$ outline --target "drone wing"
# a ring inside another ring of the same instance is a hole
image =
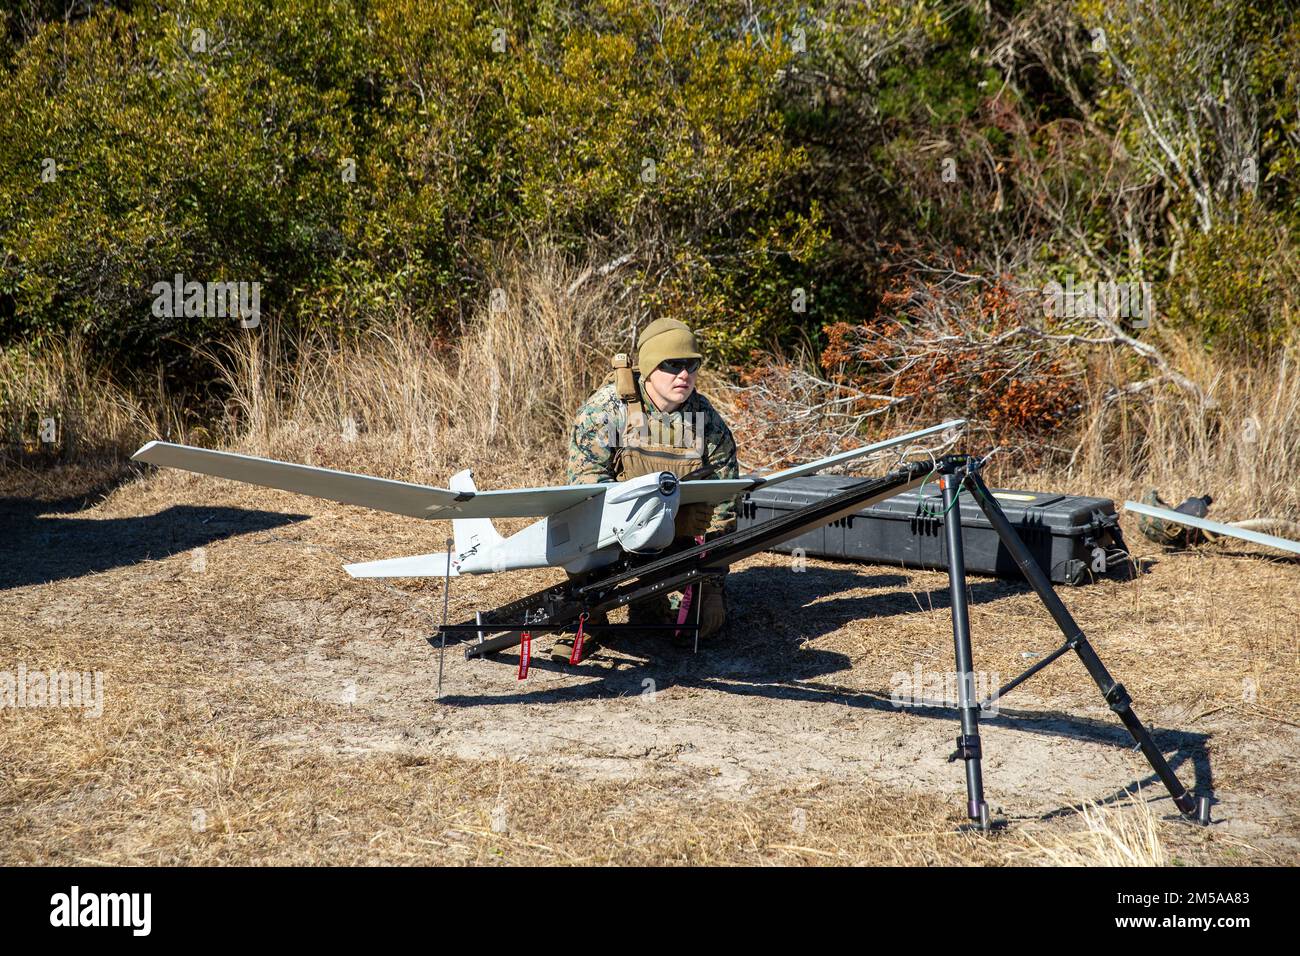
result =
[[[531,517],[553,514],[601,493],[609,486],[601,484],[532,488],[500,491],[459,491],[238,454],[154,441],[139,449],[132,459],[156,465],[170,467],[423,519]]]
[[[751,489],[757,484],[755,478],[742,478],[738,479],[710,479],[681,481],[680,486],[680,505],[699,503],[720,503]]]
[[[614,487],[604,483],[486,491],[453,490],[232,453],[154,441],[145,445],[133,456],[135,460],[424,519],[537,517],[555,514]],[[823,470],[884,449],[906,444],[966,424],[959,419],[851,450],[765,476],[736,479],[682,480],[680,503],[719,503],[751,489]]]
[[[681,483],[681,504],[701,502],[722,502],[743,492],[821,471],[885,449],[914,442],[966,424],[965,419],[957,419],[824,458],[767,475],[731,480],[688,480]]]
[[[1169,509],[1157,507],[1131,501],[1126,501],[1124,506],[1126,510],[1152,517],[1163,519],[1203,530],[1212,534],[1232,537],[1300,555],[1300,541],[1288,539],[1185,514]]]

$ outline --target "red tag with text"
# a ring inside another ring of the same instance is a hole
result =
[[[521,635],[520,654],[518,672],[518,680],[523,680],[527,678],[530,665],[531,655],[531,632],[525,630]]]
[[[580,616],[569,661],[570,665],[575,665],[582,661],[584,640],[584,624],[588,617],[587,613],[583,612]]]

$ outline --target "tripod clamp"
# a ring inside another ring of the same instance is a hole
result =
[[[980,760],[982,755],[979,734],[974,735],[959,735],[956,739],[956,750],[948,758],[948,762],[954,762],[959,759],[964,760]]]
[[[932,474],[938,474],[944,505],[941,517],[945,532],[961,732],[948,762],[964,761],[969,815],[981,832],[992,829],[982,783],[982,750],[978,730],[979,714],[1007,692],[1072,650],[1080,659],[1112,711],[1118,716],[1167,790],[1183,817],[1206,826],[1210,821],[1211,796],[1188,793],[1132,708],[1132,699],[1123,684],[1113,679],[979,473],[993,452],[982,458],[961,454],[944,455],[934,462]],[[972,495],[1027,581],[1063,633],[1066,643],[981,702],[974,699],[974,678],[959,496],[963,487]]]

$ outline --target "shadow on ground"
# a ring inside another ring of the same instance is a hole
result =
[[[865,573],[847,568],[812,568],[796,577],[779,568],[753,567],[732,574],[729,594],[745,593],[744,611],[732,614],[726,632],[696,653],[663,637],[630,634],[617,640],[616,649],[623,658],[613,670],[589,671],[590,681],[558,688],[527,690],[524,686],[506,693],[446,695],[440,703],[460,707],[555,703],[640,695],[648,678],[658,692],[678,687],[773,699],[810,702],[947,721],[952,723],[954,739],[959,730],[957,709],[942,703],[899,704],[888,693],[803,682],[850,669],[853,663],[845,654],[815,648],[806,642],[855,621],[879,619],[920,611],[946,610],[950,605],[948,590],[916,592],[901,590],[859,596],[823,597],[855,589],[905,586],[910,579],[900,574]],[[982,725],[1115,748],[1133,748],[1135,743],[1119,721],[1080,716],[1057,710],[1020,710],[1002,705],[980,719]],[[1186,763],[1192,767],[1194,792],[1211,793],[1214,781],[1207,745],[1211,735],[1146,726],[1175,772]],[[988,603],[1030,591],[1028,583],[995,579],[973,579],[968,583],[970,604]],[[1119,786],[1103,802],[1119,800],[1138,788],[1161,787],[1155,773]],[[539,654],[533,658],[533,668],[564,671],[570,669]],[[517,652],[505,651],[493,656],[497,666],[517,666]],[[745,642],[744,634],[764,633],[762,649]],[[1061,807],[1047,815],[1072,812],[1073,807]],[[1134,710],[1142,717],[1143,701],[1134,701]],[[447,653],[463,653],[457,645]]]
[[[224,507],[173,506],[153,515],[99,520],[74,516],[96,496],[80,494],[52,501],[15,497],[0,498],[0,590],[75,578],[190,550],[234,535],[265,530],[304,520],[308,516]]]
[[[629,698],[643,693],[646,679],[652,680],[657,694],[677,687],[780,700],[816,702],[883,713],[907,712],[910,716],[949,722],[955,739],[960,730],[956,708],[944,705],[899,705],[884,693],[802,684],[783,674],[743,681],[720,679],[709,672],[727,646],[693,657],[689,649],[671,649],[684,660],[681,668],[664,667],[664,641],[646,638],[619,645],[620,652],[637,653],[643,649],[634,645],[656,643],[650,657],[635,661],[582,684],[546,690],[486,695],[446,695],[439,703],[450,706],[470,707],[510,704],[546,704],[610,698]],[[1117,719],[1113,722],[1054,710],[1022,710],[1001,706],[995,715],[982,716],[980,725],[1113,748],[1135,749],[1134,741]],[[1193,779],[1184,782],[1193,793],[1212,794],[1215,786],[1208,747],[1212,735],[1147,725],[1148,732],[1175,773],[1190,764]],[[1155,771],[1119,785],[1097,802],[1114,803],[1141,791],[1165,792]],[[833,671],[841,668],[845,655],[815,651]],[[1068,805],[1040,815],[1044,819],[1077,811],[1080,805]],[[516,653],[497,654],[498,666],[516,667]],[[543,659],[533,667],[548,670],[565,670],[568,666]],[[1134,709],[1142,717],[1142,703],[1135,700]],[[953,779],[959,779],[962,772],[956,764]]]

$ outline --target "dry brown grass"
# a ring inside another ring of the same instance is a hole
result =
[[[443,479],[468,448],[483,468],[529,460],[531,472],[557,476],[573,410],[606,377],[612,353],[629,348],[640,316],[616,278],[543,248],[521,258],[503,256],[497,271],[499,291],[449,340],[438,339],[409,315],[377,315],[369,330],[353,337],[308,336],[288,344],[271,328],[262,328],[209,355],[229,397],[222,420],[185,431],[173,402],[163,393],[138,396],[93,373],[82,344],[72,341],[31,352],[0,352],[0,410],[10,447],[35,448],[39,418],[52,414],[59,418],[64,461],[124,456],[146,438],[162,436],[310,462],[325,456],[345,466],[376,468],[381,475]],[[1047,465],[1027,465],[1014,448],[993,460],[993,480],[1013,483],[1031,477],[1080,489],[1121,488],[1127,497],[1156,486],[1171,500],[1210,491],[1220,503],[1216,511],[1236,521],[1263,516],[1300,521],[1300,486],[1291,478],[1300,468],[1300,343],[1252,366],[1208,353],[1160,325],[1145,336],[1199,393],[1168,383],[1113,402],[1105,396],[1135,382],[1140,366],[1126,349],[1091,349],[1086,359],[1085,410],[1076,429],[1048,437]],[[769,360],[789,370],[790,396],[777,396],[777,414],[751,401],[753,393],[706,366],[700,385],[731,420],[746,469],[832,451],[847,441],[842,405],[815,406],[845,396],[821,385],[814,355],[806,351]],[[876,437],[920,424],[902,408],[860,421]],[[988,450],[983,424],[975,421],[962,442],[970,450]]]
[[[97,372],[83,341],[75,337],[22,348],[0,349],[0,463],[47,463],[56,459],[80,462],[120,461],[151,437],[178,432],[179,410],[160,384],[148,395],[140,395],[120,385],[104,372]],[[53,442],[45,440],[43,423],[48,419],[54,420]]]
[[[1,714],[0,756],[8,770],[0,787],[0,828],[6,835],[0,863],[228,864],[577,863],[588,864],[852,864],[929,865],[1024,863],[1107,864],[1135,844],[1124,825],[1090,823],[1081,836],[1024,829],[991,840],[957,832],[954,803],[874,785],[825,784],[811,791],[771,788],[744,803],[709,798],[687,778],[666,777],[658,783],[591,782],[509,761],[470,761],[434,754],[386,753],[331,746],[328,735],[311,748],[289,747],[267,737],[275,728],[340,725],[358,718],[347,705],[320,703],[246,673],[219,673],[190,637],[177,654],[168,632],[90,626],[80,617],[78,631],[63,638],[37,626],[10,653],[43,665],[104,669],[112,700],[103,717],[91,720],[62,711],[12,711]],[[1160,862],[1156,824],[1149,821],[1143,837],[1152,864]],[[192,631],[176,598],[159,618]],[[253,664],[266,652],[249,650]]]
[[[621,301],[616,283],[554,252],[542,251],[524,261],[512,260],[498,270],[497,290],[448,345],[420,328],[409,315],[386,317],[357,338],[338,340],[315,336],[296,343],[288,360],[273,333],[251,335],[214,359],[231,398],[222,432],[252,452],[282,454],[310,449],[319,442],[350,443],[360,437],[392,462],[422,470],[447,467],[449,449],[476,448],[493,461],[536,455],[538,448],[564,441],[575,409],[605,379],[613,353],[626,349],[637,315]]]
[[[1056,866],[1089,867],[1095,866],[1148,867],[1168,865],[1168,857],[1161,835],[1160,821],[1147,803],[1131,794],[1122,804],[1116,806],[1086,805],[1080,812],[1082,827],[1074,833],[1058,834],[1042,839],[1028,831],[1026,837],[1033,847],[1030,856],[1035,862]]]
[[[1065,591],[1065,599],[1167,746],[1173,733],[1206,734],[1224,825],[1204,831],[1164,819],[1142,819],[1133,805],[1070,814],[1068,807],[1104,798],[1148,772],[1138,756],[1087,728],[1119,728],[1075,661],[1055,664],[1005,703],[1029,728],[986,727],[986,786],[1012,827],[990,840],[963,834],[961,768],[944,762],[956,724],[854,705],[888,690],[890,675],[914,664],[946,669],[952,651],[941,574],[816,562],[808,574],[789,576],[786,556],[758,555],[736,570],[733,638],[716,652],[645,665],[609,655],[592,671],[564,677],[539,674],[518,687],[510,663],[451,662],[448,690],[483,702],[443,707],[432,700],[436,659],[422,639],[441,607],[440,584],[410,581],[397,589],[348,580],[338,569],[339,558],[417,552],[435,531],[425,524],[179,473],[159,473],[74,516],[85,528],[59,531],[58,548],[38,559],[52,581],[0,588],[0,666],[105,671],[108,706],[97,720],[61,710],[0,711],[0,854],[5,862],[257,864],[309,863],[1107,864],[1121,855],[1170,863],[1294,863],[1300,838],[1290,761],[1300,696],[1283,590],[1295,567],[1221,553],[1162,558],[1146,579]],[[1058,637],[1034,597],[975,578],[979,600],[971,608],[978,667],[1007,675]],[[666,687],[652,725],[625,722],[617,695],[548,700],[546,694],[635,668],[625,683],[649,672]],[[209,542],[202,572],[191,549],[167,550],[167,540],[200,532],[226,507],[315,514],[301,524]],[[455,619],[539,587],[546,574],[462,581],[451,595]],[[155,557],[77,574],[84,553],[129,546],[136,535],[153,535]],[[747,767],[752,784],[737,792],[718,783],[735,760]],[[350,676],[362,687],[355,704],[340,700],[339,685]],[[584,768],[612,763],[638,771],[630,779]],[[675,691],[672,667],[698,676]],[[165,517],[177,503],[197,509],[189,517]],[[1258,685],[1254,700],[1242,699],[1247,675]],[[40,538],[36,528],[22,531],[24,548]],[[673,740],[696,743],[675,758]],[[503,484],[528,477],[502,468]]]
[[[1074,450],[1072,465],[1064,469],[1064,477],[1089,485],[1108,484],[1121,475],[1139,486],[1166,489],[1165,498],[1175,504],[1188,495],[1210,491],[1235,521],[1256,517],[1300,518],[1300,486],[1293,479],[1300,465],[1300,341],[1273,358],[1262,358],[1252,365],[1213,356],[1167,331],[1156,338],[1174,365],[1203,392],[1204,399],[1174,385],[1153,390],[1138,401],[1103,407],[1099,397],[1109,384],[1122,380],[1128,372],[1120,355],[1098,356],[1089,371],[1089,407],[1081,434],[1069,440]]]

